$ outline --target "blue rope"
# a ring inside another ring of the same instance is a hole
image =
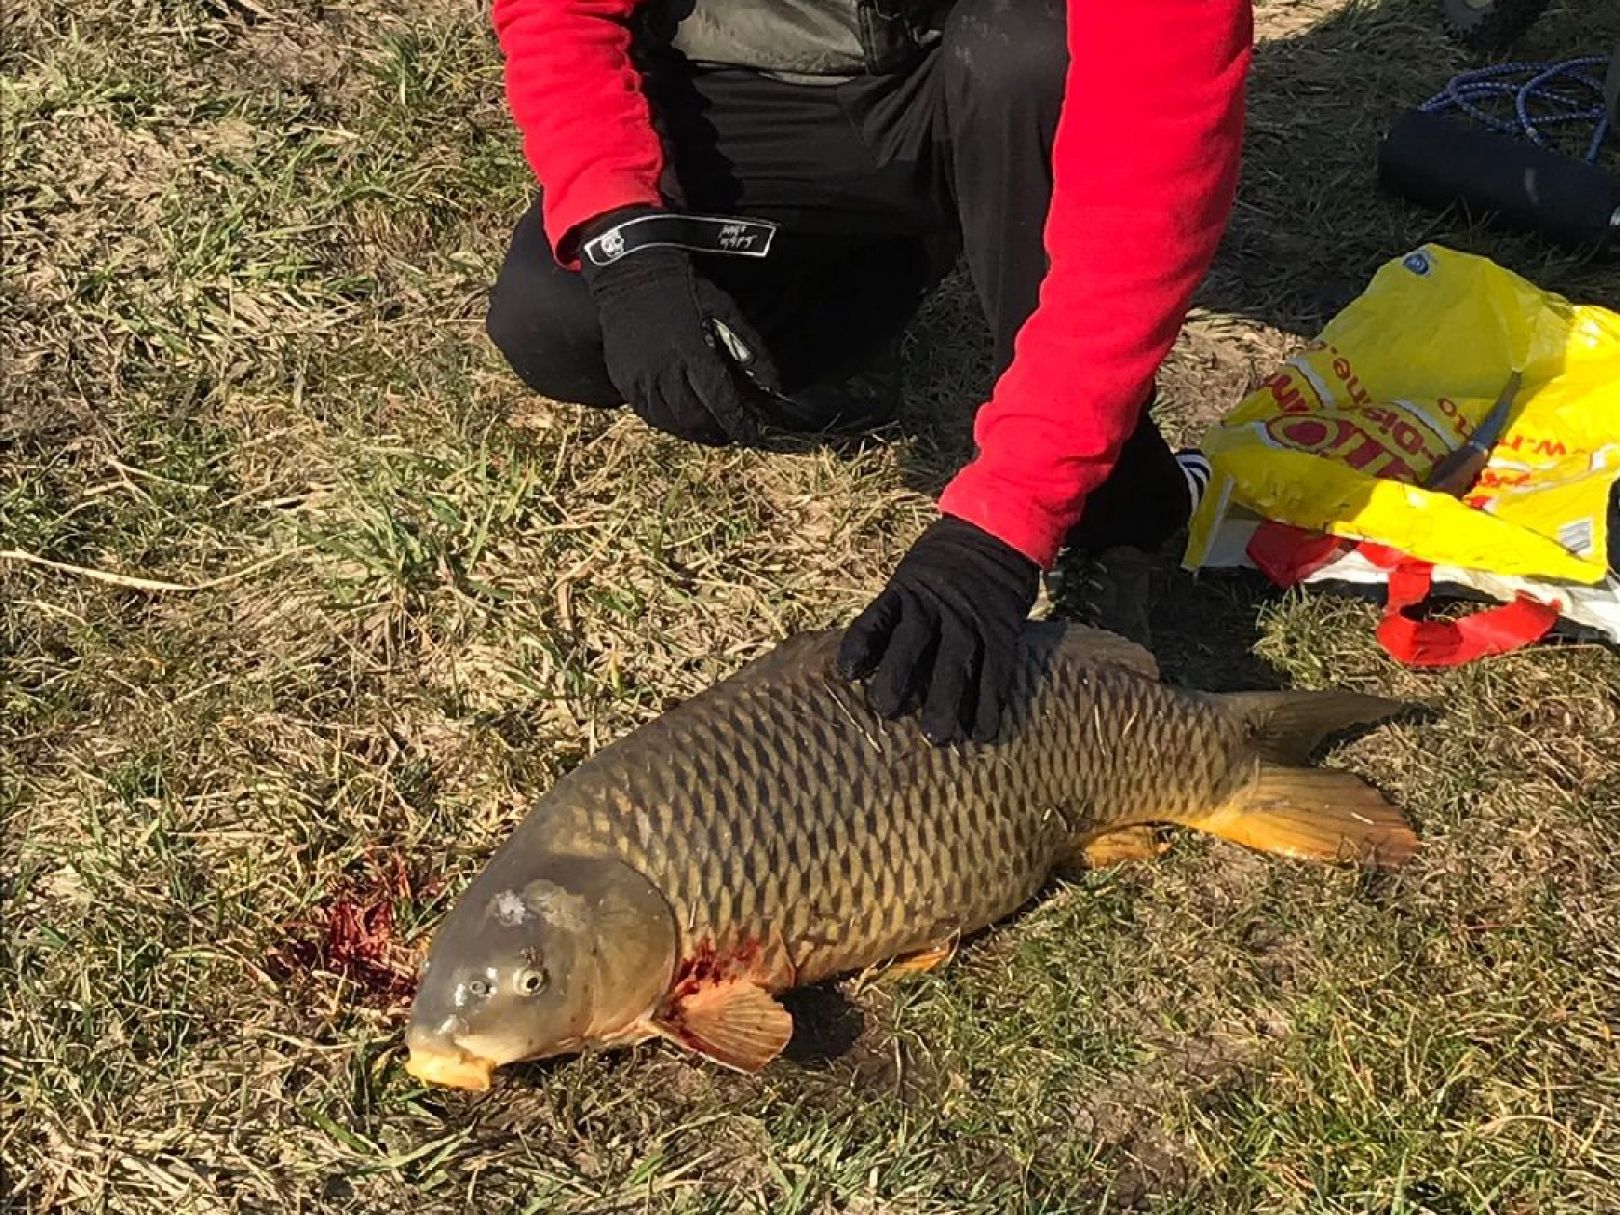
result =
[[[1609,127],[1602,82],[1588,71],[1606,67],[1607,56],[1589,56],[1553,63],[1507,63],[1464,72],[1452,78],[1444,89],[1418,107],[1426,113],[1457,109],[1499,134],[1526,136],[1543,148],[1556,150],[1542,128],[1573,124],[1596,124],[1584,157],[1595,164]],[[1510,121],[1485,108],[1511,98],[1515,121]]]

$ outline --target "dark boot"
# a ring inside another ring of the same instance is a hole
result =
[[[1178,542],[1209,481],[1209,462],[1194,449],[1170,455],[1162,440],[1150,443],[1145,424],[1129,445],[1105,492],[1097,495],[1096,510],[1071,537],[1071,544],[1048,579],[1047,592],[1058,614],[1116,633],[1151,649],[1150,614],[1167,583],[1169,555],[1184,546]]]
[[[1113,633],[1152,649],[1151,612],[1165,586],[1167,574],[1164,555],[1122,545],[1094,555],[1067,554],[1047,579],[1047,591],[1057,615]]]

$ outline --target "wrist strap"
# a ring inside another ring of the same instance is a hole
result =
[[[764,258],[768,253],[778,225],[768,221],[670,213],[639,216],[614,226],[588,240],[582,247],[583,256],[593,266],[606,266],[642,249],[657,247],[674,247],[693,252]]]

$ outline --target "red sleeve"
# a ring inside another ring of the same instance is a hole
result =
[[[1108,474],[1214,254],[1235,194],[1243,127],[1243,92],[1253,38],[1250,0],[1068,0],[1067,33],[1070,61],[1053,155],[1054,193],[1044,231],[1050,266],[1035,310],[1016,337],[1013,360],[975,421],[976,458],[953,479],[940,499],[941,510],[974,523],[1048,567],[1082,510],[1084,499]]]
[[[526,158],[543,188],[544,225],[551,244],[568,261],[574,256],[566,246],[573,230],[598,215],[629,204],[661,204],[659,185],[663,155],[639,76],[630,59],[631,33],[628,22],[641,0],[494,0],[491,19],[506,61],[505,76],[508,103],[523,139]]]

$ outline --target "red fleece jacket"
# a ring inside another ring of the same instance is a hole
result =
[[[1050,264],[1037,307],[1016,338],[1014,358],[975,420],[976,457],[945,487],[940,510],[974,523],[1048,567],[1091,493],[1108,474],[1215,252],[1235,192],[1243,125],[1243,91],[1252,40],[1251,0],[1067,0],[1070,61],[1053,155],[1054,192],[1044,234]],[[492,17],[506,61],[507,94],[531,166],[545,187],[545,229],[562,257],[573,229],[608,210],[634,203],[658,203],[662,152],[630,53],[629,19],[639,0],[494,0]]]

